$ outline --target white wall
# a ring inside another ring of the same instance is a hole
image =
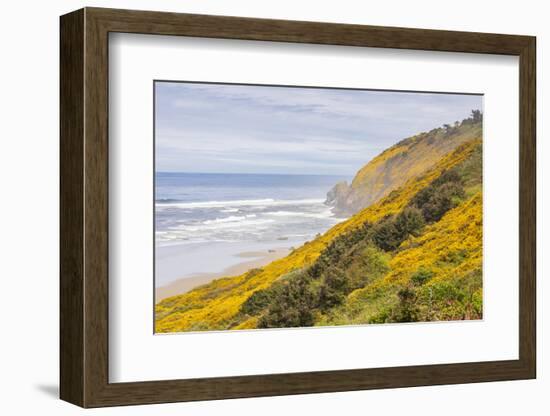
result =
[[[87,411],[88,414],[188,414],[197,415],[224,414],[229,415],[344,414],[473,415],[489,414],[510,415],[521,414],[538,415],[549,414],[550,365],[544,354],[549,332],[541,329],[549,315],[541,300],[550,298],[549,287],[544,281],[542,244],[550,237],[548,224],[540,215],[548,207],[547,193],[541,191],[550,171],[541,165],[550,162],[550,147],[543,139],[544,102],[549,100],[546,60],[550,53],[550,34],[544,2],[534,0],[486,2],[465,0],[455,3],[436,1],[387,1],[383,2],[278,0],[264,1],[245,0],[219,1],[212,0],[172,1],[163,0],[88,1],[53,0],[46,2],[21,0],[17,2],[4,2],[0,20],[1,39],[0,86],[1,127],[0,178],[3,198],[0,207],[0,257],[2,340],[0,344],[0,408],[7,414],[24,414],[32,412],[60,415],[76,414],[83,411],[56,399],[58,380],[58,61],[58,16],[83,6],[97,6],[289,19],[537,35],[538,39],[539,239],[539,372],[538,380],[346,393],[282,397],[182,404],[173,404]]]

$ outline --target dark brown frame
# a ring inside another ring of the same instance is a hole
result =
[[[62,399],[83,407],[91,407],[313,393],[385,388],[527,379],[536,378],[536,278],[535,274],[536,224],[535,130],[536,124],[536,38],[525,36],[445,31],[216,16],[92,8],[85,8],[60,17],[61,45],[60,55],[61,77],[60,106],[61,159],[60,326],[60,395]],[[519,353],[519,360],[280,374],[126,383],[109,383],[108,376],[108,75],[108,35],[115,32],[355,46],[511,55],[519,56],[520,74],[520,143],[520,184]]]

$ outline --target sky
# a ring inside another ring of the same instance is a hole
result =
[[[163,172],[304,174],[319,174],[351,176],[376,155],[402,139],[468,117],[472,109],[482,109],[482,95],[439,94],[340,89],[162,82],[155,82],[155,125],[156,171]]]

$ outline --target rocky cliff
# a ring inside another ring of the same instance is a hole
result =
[[[465,142],[481,137],[482,133],[481,116],[473,114],[475,116],[453,125],[447,125],[403,140],[389,148],[373,159],[358,171],[351,184],[341,182],[335,185],[327,194],[326,204],[332,206],[335,213],[342,216],[349,216],[378,201],[403,185],[411,178],[419,176],[430,169],[445,155],[452,151]]]

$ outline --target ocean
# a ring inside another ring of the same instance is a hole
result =
[[[351,179],[343,176],[321,175],[226,174],[205,173],[156,173],[155,208],[156,274],[157,286],[198,273],[219,272],[243,260],[237,255],[245,251],[249,252],[298,247],[343,219],[334,216],[330,208],[324,204],[326,194],[337,182]]]

